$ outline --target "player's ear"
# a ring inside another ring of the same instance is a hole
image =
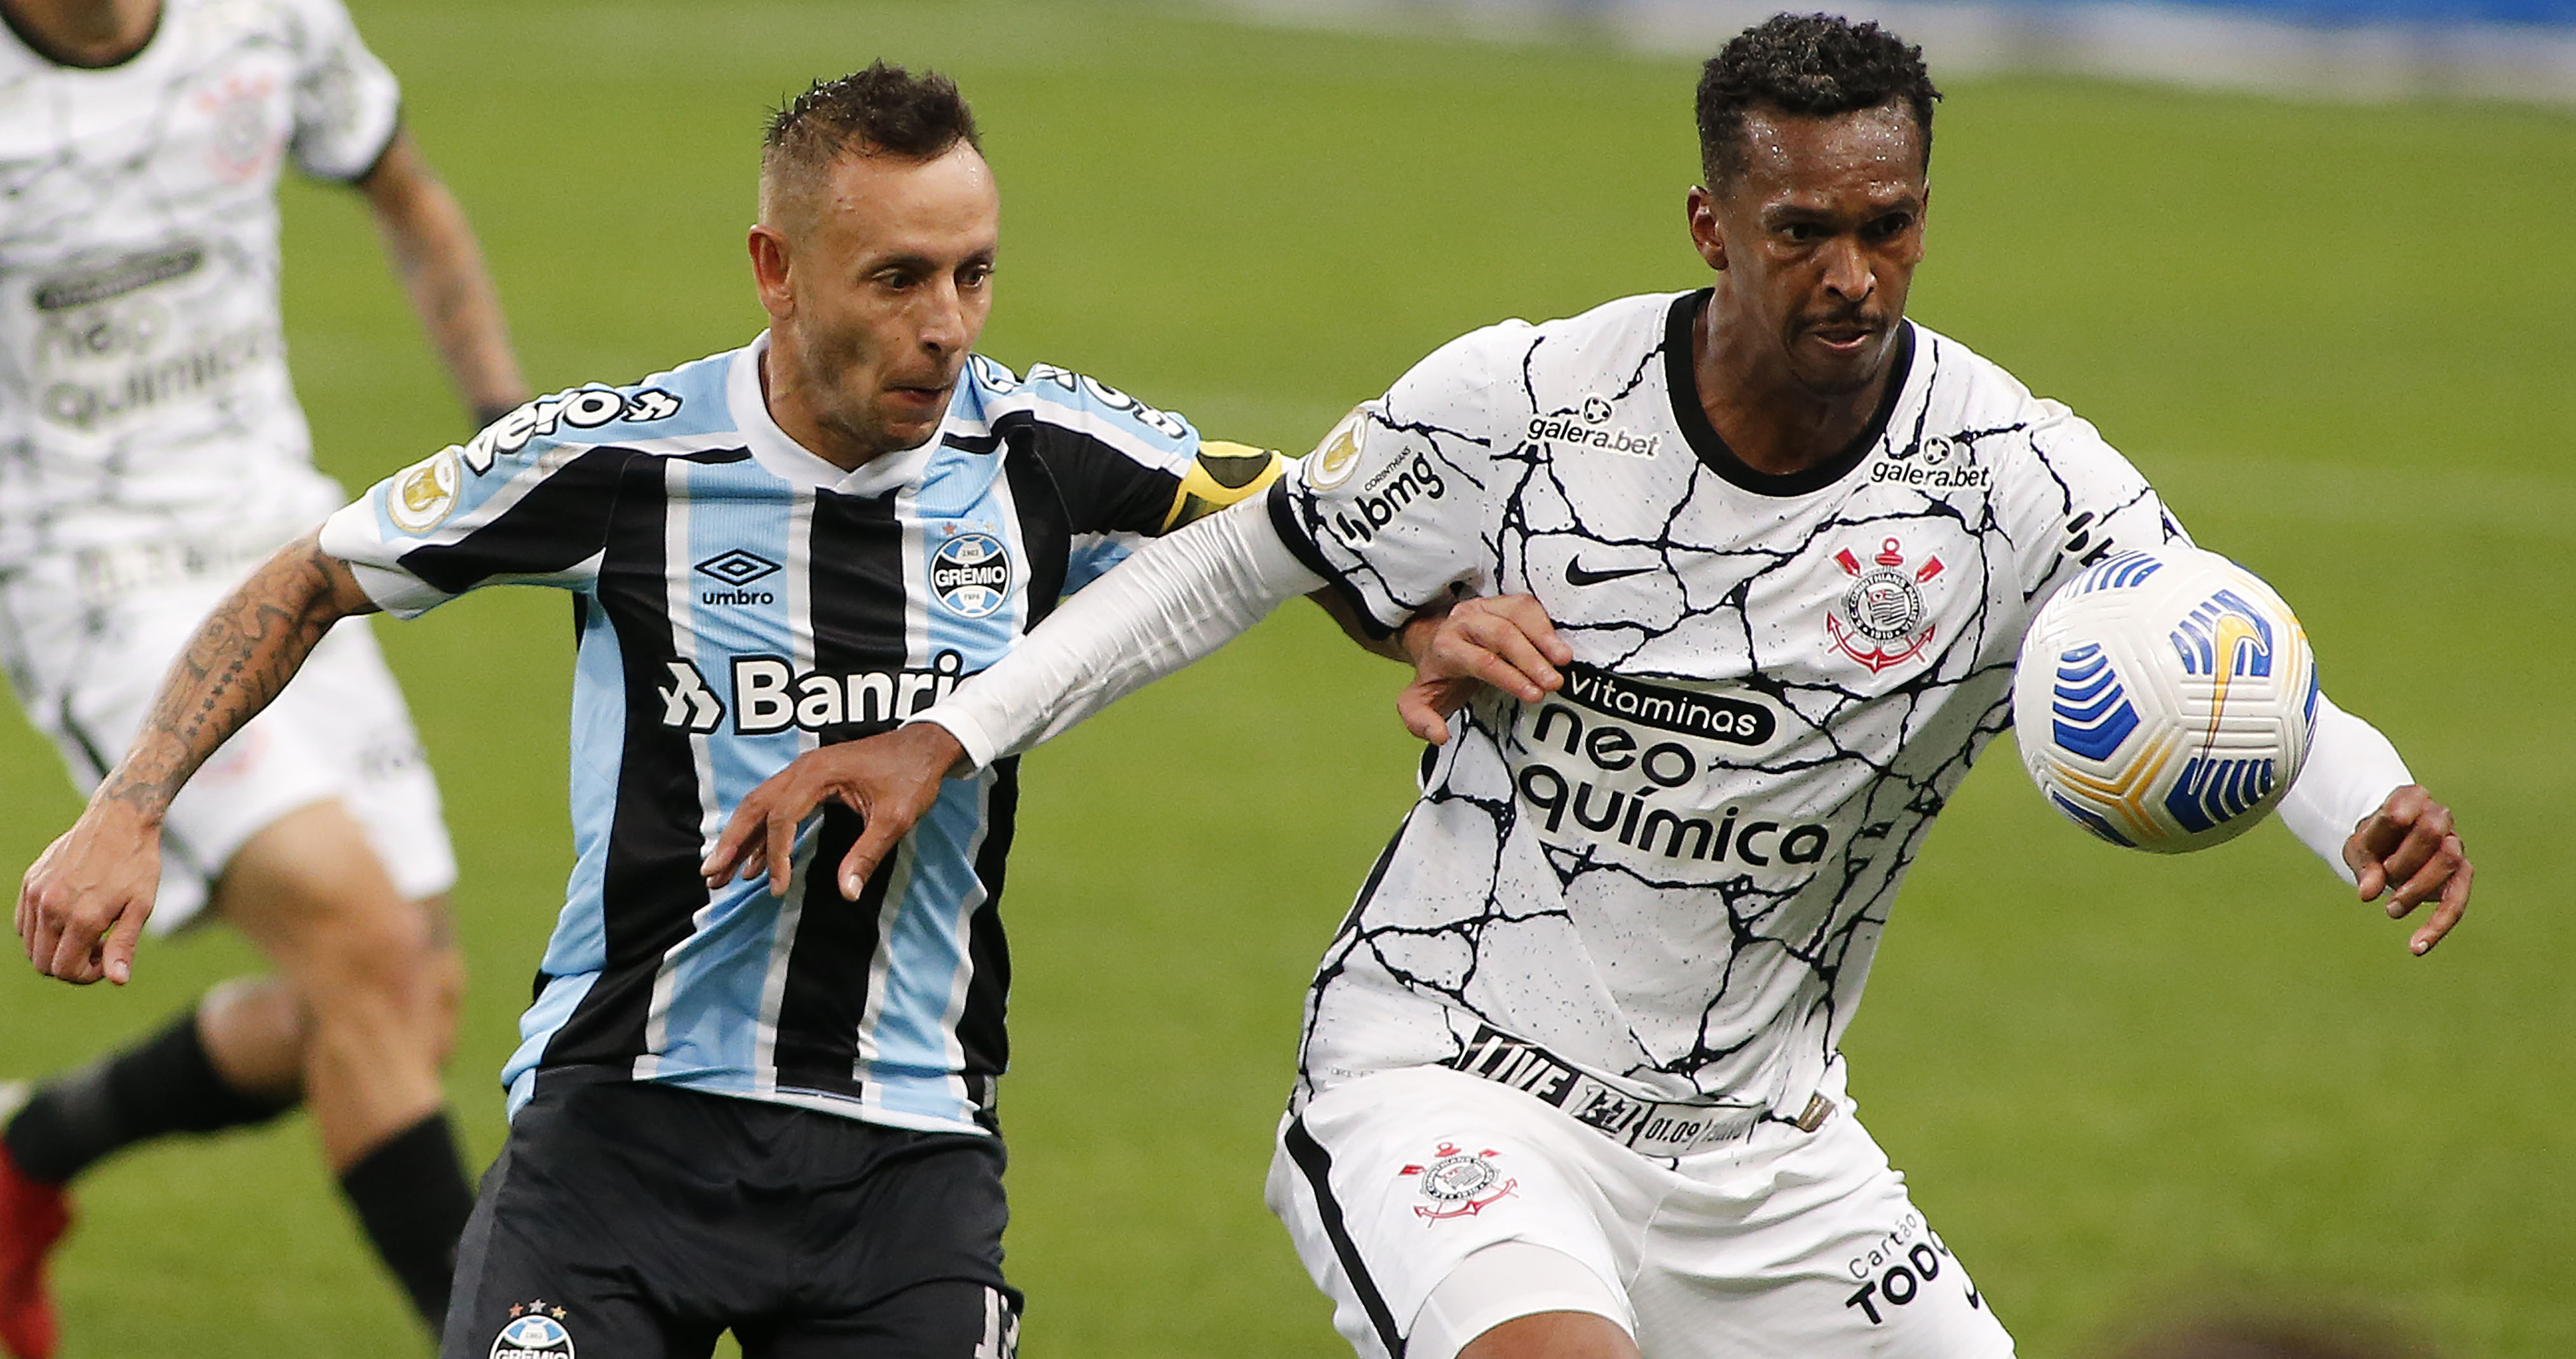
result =
[[[1710,190],[1704,186],[1693,186],[1685,197],[1690,236],[1702,259],[1714,270],[1724,272],[1727,268],[1725,245],[1717,225],[1714,198]]]
[[[785,319],[794,313],[794,294],[791,278],[791,247],[786,234],[763,222],[749,228],[747,243],[754,273],[755,287],[765,311],[774,319]]]

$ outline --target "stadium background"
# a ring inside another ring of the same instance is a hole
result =
[[[2248,1298],[2420,1328],[2460,1357],[2576,1353],[2576,1241],[2564,813],[2574,781],[2567,620],[2576,614],[2576,280],[2567,268],[2576,122],[2562,109],[2463,102],[2357,106],[1985,73],[1947,82],[1930,247],[1912,311],[2087,414],[2153,478],[2199,538],[2264,572],[2303,613],[2338,701],[2380,722],[2461,818],[2482,874],[2469,924],[2426,961],[2277,830],[2188,860],[2124,855],[2053,821],[1999,747],[1963,791],[1906,894],[1848,1047],[1868,1120],[2031,1356],[2084,1355],[2128,1319]],[[1682,231],[1681,192],[1695,178],[1688,61],[1585,40],[1500,44],[1245,25],[1209,11],[1068,5],[353,0],[363,30],[405,81],[411,125],[472,210],[537,385],[625,379],[744,340],[760,326],[741,255],[759,121],[782,94],[880,55],[953,71],[975,101],[1006,196],[1006,245],[987,353],[1080,366],[1228,437],[1296,448],[1453,333],[1505,316],[1545,317],[1702,277]],[[1343,1354],[1258,1194],[1308,968],[1408,794],[1412,750],[1390,713],[1398,672],[1349,648],[1301,604],[1218,658],[1037,755],[1011,899],[1016,958],[1011,1260],[1039,1357]],[[300,1118],[251,1136],[127,1155],[82,1185],[83,1224],[58,1261],[71,1358],[423,1351],[319,1172]],[[441,773],[465,874],[455,898],[475,980],[451,1084],[477,1163],[499,1144],[498,1069],[566,868],[562,754],[569,640],[561,599],[531,589],[471,598],[416,626],[379,625]],[[289,340],[324,465],[354,488],[464,432],[351,194],[287,190]],[[0,1073],[35,1074],[139,1031],[248,958],[222,933],[150,947],[129,992],[73,992],[0,968]],[[22,866],[77,810],[49,750],[12,721],[0,725],[0,858]]]

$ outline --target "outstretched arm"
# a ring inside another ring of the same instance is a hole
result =
[[[862,815],[863,831],[840,868],[839,889],[854,900],[878,864],[935,800],[940,780],[1045,740],[1122,696],[1207,654],[1297,593],[1315,593],[1316,577],[1289,554],[1262,509],[1257,505],[1232,509],[1150,546],[1071,600],[1009,655],[913,722],[892,733],[808,752],[743,799],[702,866],[710,887],[766,874],[773,893],[787,892],[796,829],[824,803],[837,801]],[[1408,728],[1436,743],[1446,740],[1448,716],[1484,683],[1531,701],[1561,682],[1554,667],[1572,656],[1534,598],[1471,599],[1420,614],[1390,639],[1389,654],[1417,665],[1417,677],[1398,702]],[[1328,611],[1349,624],[1347,611],[1319,597]]]
[[[158,832],[174,796],[206,759],[278,694],[329,628],[342,617],[376,610],[346,565],[319,549],[317,532],[282,548],[209,615],[165,678],[152,709],[130,750],[94,792],[78,822],[47,849],[23,880],[14,918],[17,932],[37,972],[75,984],[129,980],[132,955],[158,886]]]
[[[1192,663],[1253,626],[1281,603],[1323,584],[1288,551],[1259,501],[1247,501],[1152,542],[1098,581],[1073,595],[997,664],[971,679],[904,729],[807,753],[744,798],[702,866],[710,886],[767,873],[774,893],[788,889],[790,849],[797,826],[825,801],[840,801],[863,815],[864,829],[841,867],[840,889],[853,900],[870,875],[935,798],[939,779],[953,768],[978,768],[1068,729],[1124,695]]]
[[[529,400],[530,393],[513,354],[499,300],[471,228],[458,200],[437,176],[407,131],[400,131],[373,171],[361,182],[389,258],[446,369],[479,428]]]

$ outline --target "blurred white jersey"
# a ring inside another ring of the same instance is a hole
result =
[[[310,465],[309,436],[286,373],[278,300],[279,252],[275,184],[284,161],[325,180],[352,181],[370,172],[397,129],[398,91],[392,76],[363,46],[339,0],[165,0],[157,31],[140,53],[112,67],[85,69],[51,60],[19,32],[0,38],[0,578],[86,550],[140,542],[212,544],[189,552],[249,555],[261,549],[232,539],[282,526],[267,546],[328,515],[345,497]],[[82,592],[114,591],[117,574],[172,575],[169,566],[129,554],[90,557]]]
[[[1951,340],[1910,324],[1875,421],[1834,461],[1792,477],[1756,473],[1726,448],[1698,405],[1690,363],[1704,293],[1627,298],[1566,321],[1488,327],[1441,348],[1349,420],[1273,491],[1272,514],[1289,546],[1386,628],[1454,593],[1536,595],[1577,655],[1560,692],[1526,705],[1486,692],[1426,761],[1421,798],[1378,863],[1320,968],[1309,999],[1300,1099],[1371,1070],[1443,1064],[1523,1087],[1645,1153],[1682,1155],[1770,1119],[1811,1120],[1901,879],[1975,754],[2007,724],[2015,653],[2032,612],[2081,562],[2181,536],[2142,477],[2087,424]]]

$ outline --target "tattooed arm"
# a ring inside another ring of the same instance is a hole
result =
[[[174,796],[206,759],[275,697],[332,625],[343,617],[376,611],[345,563],[323,552],[313,533],[275,554],[209,615],[165,678],[150,715],[120,764],[101,782],[75,826],[51,845],[25,876],[16,906],[15,928],[37,972],[78,985],[129,980],[132,956],[158,887],[160,826]]]

